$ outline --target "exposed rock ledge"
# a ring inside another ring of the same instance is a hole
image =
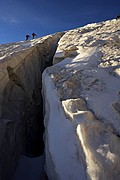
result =
[[[56,53],[54,57],[54,66],[46,69],[43,74],[43,91],[45,106],[45,137],[46,171],[50,180],[84,180],[88,179],[97,180],[120,180],[120,168],[119,164],[120,160],[120,72],[119,74],[120,66],[120,20],[113,20],[104,22],[91,24],[84,27],[69,31],[60,39],[59,45]]]
[[[43,139],[43,111],[41,91],[42,82],[41,81],[41,76],[44,69],[52,64],[53,57],[55,52],[58,45],[58,42],[63,33],[55,33],[57,34],[47,36],[42,38],[31,41],[25,42],[14,43],[0,46],[0,180],[6,180],[11,179],[13,173],[20,155],[22,154],[26,154],[30,156],[37,156],[42,154],[44,146],[42,139]]]

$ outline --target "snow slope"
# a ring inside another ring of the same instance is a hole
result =
[[[46,149],[45,147],[46,159],[46,169],[49,179],[58,179],[62,180],[71,179],[77,180],[82,179],[105,179],[103,180],[112,179],[120,179],[120,169],[119,165],[120,157],[120,98],[120,20],[114,19],[104,22],[89,24],[86,26],[66,32],[64,36],[60,39],[58,48],[54,57],[54,65],[51,67],[46,69],[43,74],[43,92],[45,100],[45,125],[46,129],[45,136],[45,141]]]
[[[114,19],[104,22],[89,24],[83,27],[67,31],[60,40],[56,53],[53,60],[54,65],[51,67],[46,69],[43,74],[43,92],[45,117],[44,121],[45,125],[45,129],[44,142],[45,140],[46,171],[49,179],[71,180],[88,179],[100,180],[102,179],[107,180],[120,179],[120,169],[119,165],[120,159],[120,83],[120,20]],[[29,59],[36,59],[36,55],[31,53],[37,44],[42,44],[50,35],[45,37],[36,39],[29,41],[0,45],[0,78],[1,82],[0,97],[0,103],[3,99],[2,94],[5,87],[5,83],[9,82],[9,79],[6,68],[10,65],[16,70],[21,64],[21,58],[25,58],[29,55]],[[27,68],[32,70],[32,66],[26,66]],[[26,158],[23,159],[24,164],[27,163]],[[0,108],[0,116],[2,112],[2,108]],[[25,75],[22,72],[21,77]],[[34,84],[33,80],[29,81]],[[4,121],[7,123],[8,120]],[[18,87],[19,92],[21,92]],[[37,168],[35,168],[35,173]]]
[[[50,37],[51,37],[51,35],[47,35],[49,36],[46,36],[32,40],[18,42],[14,43],[2,44],[0,46],[0,60],[1,60],[14,54],[28,49],[35,46],[37,44],[41,43],[46,39]]]

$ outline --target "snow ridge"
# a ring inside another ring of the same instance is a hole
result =
[[[105,22],[95,23],[66,32],[64,36],[60,40],[53,62],[55,64],[51,67],[46,69],[43,75],[43,89],[45,100],[45,105],[47,113],[45,117],[45,124],[46,130],[45,134],[46,144],[46,167],[49,179],[55,179],[56,177],[61,180],[70,179],[99,179],[97,180],[104,179],[120,179],[120,170],[119,166],[120,156],[120,109],[120,28],[120,20],[113,19]],[[50,164],[53,164],[52,169],[55,169],[51,172],[50,168]]]

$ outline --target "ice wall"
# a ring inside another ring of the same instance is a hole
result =
[[[52,64],[52,60],[58,44],[59,40],[63,33],[56,33],[56,34],[48,36],[45,38],[38,39],[27,42],[15,43],[1,46],[0,49],[1,49],[0,54],[1,55],[0,62],[0,179],[5,180],[11,179],[11,177],[16,167],[16,165],[21,154],[24,154],[30,156],[38,156],[43,154],[44,145],[43,140],[43,134],[44,130],[43,121],[43,109],[41,91],[42,82],[41,81],[41,76],[44,69]]]
[[[120,179],[120,169],[119,165],[120,157],[120,52],[120,33],[119,29],[120,25],[120,20],[113,20],[109,21],[90,24],[81,28],[80,28],[66,32],[60,40],[56,53],[53,60],[54,64],[52,67],[46,69],[43,74],[43,92],[45,108],[45,134],[44,138],[45,142],[46,167],[46,171],[50,180],[69,180],[67,179],[76,180],[85,179],[100,180],[102,179],[107,180]]]

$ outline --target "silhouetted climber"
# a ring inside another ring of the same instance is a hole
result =
[[[35,36],[38,36],[34,33],[32,33],[32,38],[34,39]]]
[[[26,35],[26,42],[30,36],[28,35]]]
[[[120,19],[120,15],[117,15],[116,17],[116,21],[118,19]]]

